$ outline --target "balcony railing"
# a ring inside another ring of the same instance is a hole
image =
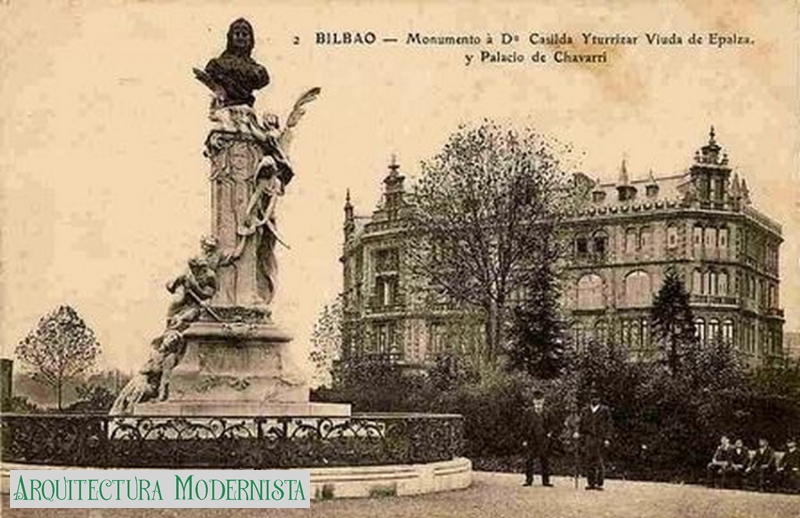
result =
[[[393,300],[389,304],[385,304],[381,298],[377,296],[370,297],[369,301],[368,310],[372,313],[385,313],[400,312],[404,310],[405,304],[405,297],[399,294],[394,296]]]
[[[696,294],[692,294],[689,302],[697,304],[720,305],[738,305],[738,299],[734,296],[701,295]]]
[[[767,314],[768,316],[775,317],[784,318],[784,309],[776,308],[768,308],[767,310]]]

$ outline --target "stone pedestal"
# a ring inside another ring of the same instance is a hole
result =
[[[186,354],[171,375],[168,401],[139,403],[134,407],[134,415],[206,415],[251,416],[255,415],[340,416],[350,415],[350,405],[310,403],[307,381],[303,372],[290,359],[290,336],[272,323],[206,322],[194,322],[183,334],[187,344]]]

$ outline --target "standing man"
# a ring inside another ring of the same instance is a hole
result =
[[[525,474],[525,481],[524,486],[532,486],[534,473],[534,463],[537,457],[541,466],[542,486],[547,487],[552,487],[549,477],[549,458],[553,441],[557,433],[554,415],[546,404],[543,392],[539,390],[535,390],[532,395],[533,399],[533,407],[528,409],[526,419],[525,441],[522,443],[526,453]]]
[[[612,422],[611,413],[608,407],[601,404],[599,394],[593,390],[590,396],[590,403],[581,411],[579,427],[579,431],[574,434],[575,439],[582,438],[584,460],[586,467],[587,485],[586,490],[603,490],[604,476],[604,459],[605,451],[609,447],[612,430]]]

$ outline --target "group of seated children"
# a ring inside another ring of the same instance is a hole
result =
[[[722,436],[714,455],[707,467],[709,485],[715,486],[742,488],[746,485],[762,491],[783,491],[796,492],[800,491],[800,453],[795,440],[791,439],[787,442],[785,452],[776,452],[770,447],[767,438],[760,438],[758,447],[754,452],[744,447],[742,439],[737,439],[732,447],[728,436]]]

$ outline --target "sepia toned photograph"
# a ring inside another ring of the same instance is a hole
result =
[[[164,1],[0,0],[0,511],[13,517],[260,516],[543,517],[796,517],[800,512],[800,9],[795,0],[487,1]]]

